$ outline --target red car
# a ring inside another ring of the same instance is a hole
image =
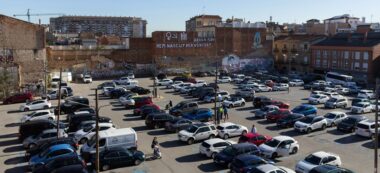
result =
[[[239,138],[238,143],[242,143],[247,142],[255,144],[257,146],[261,145],[263,143],[272,139],[272,137],[263,135],[256,133],[248,133],[244,135],[243,135]]]
[[[277,106],[282,109],[289,109],[290,105],[287,103],[281,102],[283,101],[272,100],[271,103],[271,105]]]
[[[265,82],[265,86],[266,85],[270,87],[273,87],[274,86],[274,82],[271,80],[266,80]]]
[[[267,119],[267,121],[274,122],[278,122],[276,121],[287,116],[291,114],[291,111],[287,109],[280,109],[272,112],[269,112],[266,117]]]
[[[28,102],[33,100],[33,95],[30,93],[18,93],[20,94],[16,94],[5,99],[4,98],[3,104],[21,103]]]
[[[152,107],[156,109],[160,109],[160,107],[154,104],[148,104],[143,106],[142,106],[139,108],[134,109],[133,114],[136,116],[140,116],[141,113],[143,109],[149,108]]]
[[[152,104],[153,104],[152,99],[152,97],[136,97],[135,99],[134,97],[135,104],[135,108],[139,108],[145,105]]]

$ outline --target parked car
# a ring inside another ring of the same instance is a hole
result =
[[[78,155],[68,155],[66,156],[58,157],[43,164],[36,165],[36,167],[31,171],[34,173],[50,173],[54,170],[67,166],[76,165],[82,165],[85,169],[86,165],[86,164],[82,158]]]
[[[75,132],[74,135],[74,140],[78,143],[83,144],[87,142],[90,139],[96,134],[96,124],[92,124],[82,129],[81,129]],[[116,129],[114,125],[111,123],[100,123],[98,124],[99,128],[99,131],[104,131],[109,130]]]
[[[278,157],[285,157],[290,155],[295,154],[299,151],[299,147],[300,147],[298,143],[294,138],[287,136],[278,136],[274,137],[270,140],[266,142],[259,146],[260,151],[261,151],[263,156],[265,157],[274,159]]]
[[[19,135],[18,133],[19,140],[22,140],[30,136],[37,135],[39,134],[43,131],[47,129],[54,129],[58,128],[63,129],[67,127],[62,123],[61,122],[57,128],[57,123],[56,121],[46,120],[34,120],[36,121],[32,121],[24,123],[19,126]]]
[[[57,133],[57,129],[46,129],[39,134],[37,135],[30,136],[23,140],[23,144],[22,142],[23,147],[28,149],[33,148],[41,144],[51,140],[58,137],[69,137],[63,129],[59,129],[58,135]]]
[[[207,82],[203,80],[196,80],[196,83],[193,85],[196,87],[206,87],[207,86]]]
[[[295,171],[301,173],[308,173],[314,168],[320,165],[326,165],[341,166],[341,160],[339,156],[335,154],[323,151],[318,151],[307,156],[305,159],[298,162],[295,168]]]
[[[268,86],[260,84],[258,85],[256,85],[258,86],[253,89],[257,92],[268,92],[272,91],[272,88]]]
[[[291,111],[287,109],[278,109],[280,110],[276,110],[268,113],[266,116],[267,121],[272,122],[277,122],[277,120],[278,120],[285,117],[290,115],[291,113]]]
[[[340,108],[346,108],[348,105],[348,101],[346,97],[331,97],[324,105],[325,108],[334,108],[334,109],[339,107]]]
[[[371,120],[365,120],[360,122],[359,122],[356,127],[355,134],[359,136],[365,137],[373,139],[375,138],[375,130],[376,122]]]
[[[270,87],[273,87],[275,83],[271,80],[265,80],[264,84]]]
[[[100,84],[97,86],[98,91],[99,90],[103,90],[104,87],[114,87],[115,86],[114,82],[104,82]]]
[[[248,173],[253,171],[251,170],[256,168],[255,167],[260,165],[269,164],[269,163],[273,164],[273,162],[268,161],[258,156],[249,154],[242,154],[233,159],[232,164],[231,162],[230,172],[233,173]]]
[[[124,106],[130,108],[128,107],[133,107],[135,105],[135,101],[134,98],[138,97],[138,94],[130,92],[126,92],[124,95],[120,96],[118,100],[120,104],[122,104]]]
[[[203,141],[199,147],[199,153],[200,153],[208,157],[215,158],[216,154],[218,153],[227,147],[233,144],[235,144],[237,143],[232,141],[228,141],[218,138],[213,138],[211,139],[210,139]]]
[[[328,96],[321,94],[318,94],[314,95],[308,98],[308,102],[311,104],[321,104],[321,103],[323,104],[327,102],[330,98]]]
[[[187,129],[183,130],[182,130],[178,133],[178,137],[180,141],[182,141],[186,142],[190,145],[194,143],[195,141],[199,141],[207,139],[215,138],[217,135],[218,134],[216,128],[214,124],[208,123],[197,123],[199,124],[194,124]]]
[[[170,79],[162,79],[158,81],[155,83],[159,86],[168,86],[173,84],[173,81]]]
[[[198,103],[193,101],[182,101],[180,102],[172,108],[169,111],[170,114],[176,116],[180,116],[198,109]]]
[[[217,154],[216,155],[213,160],[214,160],[214,163],[219,164],[217,165],[224,166],[229,168],[231,167],[231,163],[236,156],[243,154],[247,154],[260,155],[261,153],[259,149],[255,144],[249,143],[240,143],[238,144],[234,144],[230,146],[227,147]]]
[[[145,105],[151,104],[153,103],[152,98],[153,97],[147,96],[142,96],[140,97],[134,97],[133,99],[135,103],[134,106],[134,108],[139,108]],[[126,107],[128,108],[127,105]]]
[[[268,163],[270,164],[264,164],[258,165],[254,167],[252,167],[252,169],[247,172],[264,173],[297,173],[292,170],[288,168],[280,166],[276,166],[272,164]]]
[[[220,77],[218,80],[217,78],[217,83],[229,83],[233,80],[229,77],[227,76],[224,76]]]
[[[76,165],[72,165],[64,166],[60,168],[55,169],[51,172],[54,173],[66,173],[68,172],[75,173],[73,172],[78,173],[88,173],[87,169],[81,164],[74,164]]]
[[[75,112],[77,109],[89,107],[89,99],[85,97],[79,96],[72,96],[74,97],[69,97],[65,99],[63,103],[61,103],[60,108],[61,114],[69,114]],[[54,110],[55,115],[58,115],[58,108],[57,106]]]
[[[229,107],[230,108],[241,106],[245,106],[245,99],[241,97],[237,97],[235,96],[224,100],[222,104],[225,106]]]
[[[265,96],[258,96],[260,97],[255,97],[253,101],[253,104],[254,108],[260,108],[264,107],[263,102],[267,102],[272,100],[272,99]]]
[[[373,112],[375,109],[373,105],[371,103],[367,102],[360,102],[353,105],[352,104],[351,111],[352,113],[361,114]]]
[[[83,79],[83,83],[92,83],[92,79],[91,75],[84,75]]]
[[[327,121],[327,125],[328,127],[332,127],[337,125],[341,122],[342,122],[343,119],[347,118],[347,117],[346,113],[342,112],[333,111],[335,112],[331,112],[324,115],[324,116]]]
[[[353,98],[351,102],[351,105],[356,105],[358,103],[362,102],[366,102],[370,103],[370,100],[365,98]]]
[[[244,135],[248,132],[248,128],[242,125],[237,124],[229,122],[224,122],[226,123],[222,123],[217,126],[218,136],[222,138],[227,139],[231,137]]]
[[[300,79],[293,79],[289,81],[289,86],[293,86],[291,87],[298,86],[303,86],[304,85],[304,81],[303,81]]]
[[[26,122],[44,119],[51,120],[55,120],[55,116],[54,115],[51,111],[52,110],[39,110],[25,115],[20,119],[21,123],[25,123]]]
[[[371,90],[360,90],[357,96],[358,98],[362,98],[373,99],[375,98],[375,93]]]
[[[70,145],[77,150],[79,147],[79,145],[75,142],[73,138],[69,137],[63,137],[61,138],[55,138],[51,140],[47,141],[43,143],[41,143],[35,147],[27,149],[25,153],[25,159],[28,160],[33,156],[38,154],[44,151],[50,147],[55,145],[64,144],[68,144]]]
[[[38,110],[41,109],[49,109],[51,107],[51,103],[47,100],[34,100],[36,101],[32,101],[28,103],[20,105],[20,106],[19,110],[22,111]]]
[[[207,122],[208,121],[213,117],[213,111],[211,109],[207,108],[198,108],[196,109],[191,112],[189,112],[183,115],[182,117],[186,119],[192,120],[205,121]]]
[[[152,113],[147,116],[145,120],[145,123],[148,128],[153,128],[155,129],[164,127],[166,122],[172,121],[175,117],[169,114],[165,113]]]
[[[183,118],[176,118],[172,120],[165,123],[165,131],[171,132],[175,132],[177,133],[182,130],[189,128],[192,124],[197,123],[198,123],[197,121],[193,121]]]
[[[166,111],[164,110],[162,110],[158,107],[144,107],[146,108],[142,109],[140,115],[142,119],[146,119],[146,118],[149,114],[160,113],[166,113]]]
[[[59,94],[61,94],[61,99],[63,99],[69,96],[69,92],[67,88],[63,88],[63,86],[61,89],[61,93],[59,93],[59,89],[54,89],[50,91],[44,96],[41,97],[48,99],[46,100],[52,100],[57,99],[59,98]]]
[[[341,121],[342,122],[337,125],[337,130],[340,131],[351,132],[355,132],[356,127],[359,122],[363,121],[368,119],[368,118],[362,115],[351,115]]]
[[[295,123],[296,122],[302,119],[304,116],[303,114],[293,113],[289,114],[289,115],[282,118],[278,119],[276,125],[277,123],[277,127],[282,128],[284,128],[293,127]]]
[[[280,109],[278,106],[272,105],[268,105],[264,107],[263,107],[260,109],[255,111],[255,117],[258,118],[266,118],[267,114],[271,112],[276,111]]]
[[[316,167],[314,167],[311,171],[310,169],[309,173],[356,173],[352,171],[344,168],[342,168],[338,166],[335,166],[326,164],[324,165],[320,165]]]
[[[113,147],[115,148],[111,148],[107,149],[99,154],[99,158],[100,168],[102,171],[106,171],[111,169],[125,166],[130,165],[138,165],[145,161],[145,155],[143,152],[136,150],[129,150],[123,147]],[[95,160],[91,160],[92,164],[95,164],[96,160],[94,159]]]
[[[33,101],[33,97],[32,93],[19,93],[8,97],[3,100],[3,104],[8,104],[19,103],[23,103]]]
[[[67,131],[70,132],[75,132],[79,130],[79,127],[82,122],[92,120],[96,120],[97,118],[96,114],[86,113],[82,113],[84,114],[79,114],[71,116],[68,122],[68,127]],[[103,116],[99,116],[99,119],[98,119],[100,123],[112,123],[112,120],[108,117]]]
[[[278,107],[282,109],[289,109],[290,105],[287,103],[280,101],[276,100],[272,100],[269,102],[263,102],[264,105],[273,105]]]
[[[322,116],[312,115],[308,115],[298,121],[294,124],[294,129],[300,132],[304,132],[309,133],[315,130],[320,129],[324,130],[327,126],[327,119]]]
[[[166,85],[166,88],[171,89],[173,89],[181,84],[185,83],[182,81],[172,81],[174,82],[170,85]]]
[[[289,85],[284,83],[277,83],[273,86],[272,90],[273,88],[273,91],[285,91],[289,90]]]
[[[247,142],[255,144],[257,146],[259,146],[264,143],[272,139],[272,138],[273,137],[264,135],[257,133],[250,133],[252,132],[241,135],[238,141],[238,143],[242,143]]]
[[[136,93],[140,95],[150,94],[148,93],[152,92],[148,89],[141,87],[137,86],[135,87],[130,89],[131,92]]]
[[[294,110],[293,108],[291,112],[293,113],[297,113],[302,114],[306,116],[306,115],[315,114],[317,113],[317,108],[314,106],[306,104],[301,104],[303,105],[300,105],[294,108]]]
[[[139,108],[135,108],[133,112],[133,115],[136,116],[141,116],[142,111],[145,109],[152,107],[155,109],[159,110],[160,108],[160,107],[154,104],[149,104],[142,106]]]
[[[123,88],[116,88],[112,90],[111,90],[109,94],[109,97],[113,99],[117,98],[117,99],[122,96],[126,94],[129,94],[130,93],[127,89]]]
[[[50,161],[51,160],[57,159],[58,157],[73,156],[77,156],[76,149],[71,146],[72,145],[66,144],[58,144],[60,145],[55,145],[50,147],[41,153],[30,158],[29,163],[29,167],[33,169],[32,170],[40,164],[46,163]]]
[[[341,95],[349,95],[350,93],[350,92],[349,88],[338,88],[336,92]]]

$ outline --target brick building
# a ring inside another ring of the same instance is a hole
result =
[[[314,72],[322,74],[331,71],[352,75],[354,79],[360,82],[366,82],[370,84],[373,84],[375,80],[375,76],[379,76],[379,70],[376,69],[380,67],[380,33],[370,32],[368,33],[342,33],[327,39],[316,44],[311,47],[312,53],[311,65]]]
[[[12,81],[9,81],[19,87],[14,87],[16,88],[21,87],[27,84],[34,83],[38,82],[40,79],[44,79],[44,62],[46,62],[45,37],[45,31],[44,27],[10,17],[2,15],[0,15],[0,55],[1,71],[6,67],[10,73]]]

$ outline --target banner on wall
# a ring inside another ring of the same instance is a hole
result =
[[[242,59],[235,55],[231,55],[224,57],[222,61],[222,65],[224,69],[233,70],[231,71],[245,70],[249,69],[251,70],[255,69],[260,70],[266,70],[272,67],[273,62],[271,59],[265,58],[259,58]]]

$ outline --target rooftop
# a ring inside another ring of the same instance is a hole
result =
[[[330,38],[328,38],[314,45],[317,46],[338,46],[357,47],[372,47],[377,45],[380,44],[380,33],[376,32],[368,32],[366,40],[365,38],[365,34],[363,33],[352,33],[354,34],[348,33],[340,33]]]

